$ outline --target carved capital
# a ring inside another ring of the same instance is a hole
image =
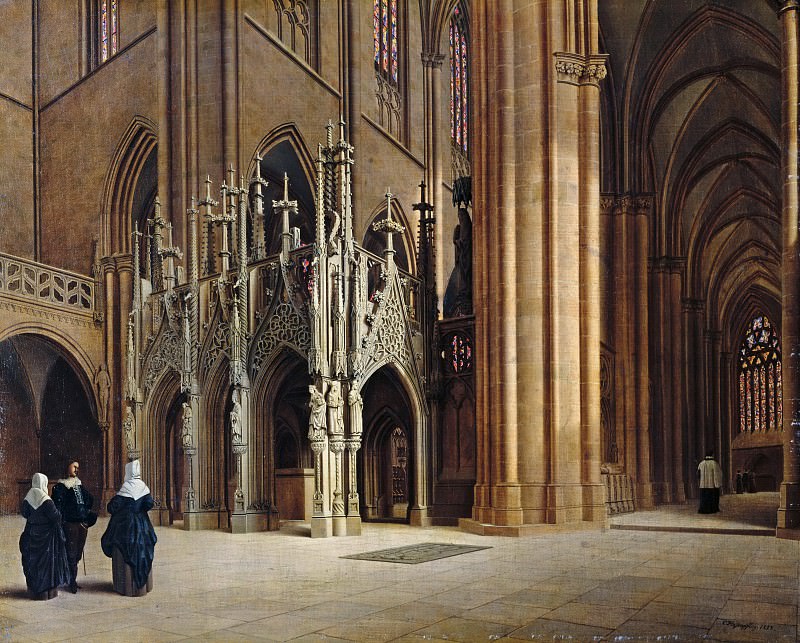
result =
[[[442,66],[445,58],[444,54],[423,51],[421,54],[422,66],[435,69],[440,69]]]
[[[785,13],[792,10],[796,10],[800,8],[800,1],[796,0],[777,0],[777,9],[778,17]]]
[[[704,311],[704,300],[695,298],[684,298],[681,300],[683,312],[693,312],[695,313]]]
[[[635,213],[638,215],[642,215],[645,216],[649,214],[653,206],[654,200],[652,196],[646,195],[648,196],[639,196],[635,197],[634,202]]]
[[[604,79],[607,75],[606,61],[608,56],[599,54],[586,56],[565,52],[558,52],[554,53],[555,61],[555,68],[558,75],[558,82],[580,85],[590,84],[599,86],[599,81]]]
[[[605,215],[609,215],[613,214],[614,208],[616,204],[617,200],[617,195],[607,194],[609,195],[601,195],[600,200],[600,208],[601,214]]]

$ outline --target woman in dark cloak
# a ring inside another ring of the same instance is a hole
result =
[[[144,596],[152,587],[151,572],[155,546],[157,538],[147,513],[155,505],[148,487],[141,479],[141,472],[139,459],[126,464],[125,473],[125,480],[119,491],[109,503],[107,509],[111,517],[107,528],[101,539],[101,545],[105,555],[112,558],[112,565],[115,591],[125,595]]]
[[[20,537],[19,544],[27,587],[37,600],[53,599],[58,593],[58,586],[68,584],[70,579],[64,535],[61,524],[61,515],[48,495],[48,479],[44,474],[35,473],[32,478],[32,486],[22,502],[21,512],[27,521],[23,532]]]

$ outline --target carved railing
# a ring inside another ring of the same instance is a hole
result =
[[[65,270],[58,269],[25,259],[0,253],[0,294],[7,294],[49,304],[68,311],[93,314],[95,307],[95,283],[92,278]]]

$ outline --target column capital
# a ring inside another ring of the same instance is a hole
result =
[[[445,58],[444,54],[433,52],[423,51],[421,54],[421,59],[423,67],[437,69],[441,69]]]
[[[579,85],[593,84],[599,87],[599,82],[607,76],[606,62],[609,56],[605,54],[596,54],[585,56],[569,52],[554,52],[555,68],[557,75],[557,81],[570,84]]]
[[[614,194],[601,194],[600,199],[600,210],[602,215],[609,215],[613,214],[614,209],[617,202],[618,196]]]
[[[702,312],[704,309],[704,300],[696,298],[687,298],[689,297],[681,299],[682,308],[684,312]]]
[[[780,16],[786,12],[800,9],[800,0],[774,0],[777,10],[778,15]]]

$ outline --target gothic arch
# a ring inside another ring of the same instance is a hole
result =
[[[231,406],[230,368],[227,360],[219,360],[209,373],[203,387],[203,395],[201,405],[201,420],[198,425],[197,456],[199,460],[199,479],[194,487],[199,490],[199,510],[209,512],[217,512],[217,528],[229,528],[229,515],[232,510],[235,486],[234,463],[230,440],[230,429],[228,417]],[[244,414],[250,410],[243,409]]]
[[[379,460],[386,455],[381,451],[391,430],[390,423],[399,424],[405,430],[408,443],[407,463],[408,467],[408,519],[413,520],[413,509],[427,504],[427,484],[426,473],[429,469],[428,447],[429,439],[424,409],[418,391],[402,368],[394,364],[387,364],[365,375],[360,391],[364,400],[363,433],[363,446],[359,454],[359,483],[362,518],[395,518],[399,517],[384,515],[386,507],[380,508],[381,482],[386,483],[386,478],[381,478],[386,472],[381,470],[381,465],[386,466],[386,461]]]
[[[129,253],[131,249],[130,233],[132,226],[131,220],[135,193],[143,169],[152,155],[156,153],[157,141],[157,127],[154,122],[143,116],[137,114],[133,119],[120,140],[107,175],[103,191],[101,218],[101,255],[108,256],[117,253]]]
[[[168,439],[173,432],[178,410],[181,402],[180,377],[174,370],[168,369],[156,380],[143,408],[143,415],[141,427],[141,452],[142,478],[146,480],[156,503],[153,513],[154,518],[162,525],[171,524],[173,519],[170,497],[171,491],[170,487],[171,469],[174,463]]]
[[[395,253],[395,264],[401,269],[413,275],[416,274],[415,247],[414,242],[414,229],[407,216],[397,200],[393,199],[391,203],[391,218],[404,227],[404,232],[400,235],[394,235],[393,242]],[[362,248],[381,258],[386,245],[386,233],[373,231],[373,224],[385,218],[387,213],[386,200],[382,200],[370,213],[367,226],[363,232]],[[354,234],[358,239],[358,231],[354,229]]]
[[[257,159],[260,159],[260,176],[268,182],[262,189],[264,209],[266,222],[265,226],[264,255],[276,254],[280,249],[281,220],[273,214],[272,200],[282,200],[284,193],[284,172],[289,180],[289,199],[298,201],[298,215],[290,220],[290,226],[300,228],[300,244],[314,243],[315,194],[316,174],[314,160],[294,123],[287,123],[279,126],[268,133],[259,143],[248,170],[249,177],[255,176]],[[253,238],[253,245],[258,246],[259,240]]]
[[[308,428],[308,386],[311,382],[305,357],[288,346],[282,346],[273,351],[268,367],[262,368],[253,382],[252,395],[251,462],[264,463],[259,467],[254,467],[250,472],[251,502],[255,502],[259,509],[275,507],[282,517],[298,518],[288,508],[291,492],[278,487],[277,472],[281,459],[279,438],[282,431],[287,432],[296,444],[298,459],[297,468],[312,466],[310,446],[306,436]],[[282,478],[281,484],[291,487],[295,493],[302,495],[302,474],[294,473],[292,482]]]
[[[22,335],[30,335],[44,339],[56,352],[68,362],[78,377],[90,403],[93,414],[97,418],[97,400],[92,382],[93,376],[97,369],[96,363],[85,349],[85,344],[79,343],[76,339],[65,334],[59,329],[45,322],[22,322],[0,330],[0,342]]]

